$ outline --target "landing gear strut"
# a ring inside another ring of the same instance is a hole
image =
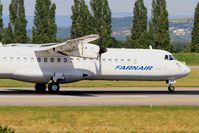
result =
[[[60,88],[59,84],[54,82],[50,83],[49,82],[48,89],[49,93],[54,94],[58,93]]]
[[[177,82],[174,80],[169,80],[165,82],[168,84],[169,84],[168,89],[168,90],[170,93],[174,93],[175,91],[175,86],[173,85]]]
[[[46,84],[38,83],[35,84],[35,89],[37,93],[45,93],[46,91]]]

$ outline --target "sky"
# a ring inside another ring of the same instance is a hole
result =
[[[197,4],[198,1],[199,3],[199,0],[167,0],[167,8],[170,16],[183,15],[193,16],[195,8]],[[110,7],[113,13],[114,12],[132,12],[135,0],[108,0],[109,2]],[[70,16],[71,14],[71,7],[73,4],[73,0],[51,0],[56,3],[57,8],[56,11],[56,15],[65,16]],[[33,16],[34,14],[34,12],[35,0],[24,0],[25,3],[26,13],[27,16]],[[9,13],[8,8],[11,0],[1,0],[2,3],[4,7],[3,11],[4,15],[8,15]],[[147,7],[148,11],[148,15],[150,15],[151,11],[151,6],[152,0],[145,0],[145,6]],[[88,5],[89,3],[89,1],[91,0],[85,0]]]

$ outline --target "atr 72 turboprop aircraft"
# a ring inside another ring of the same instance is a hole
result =
[[[35,88],[36,92],[46,92],[46,86],[48,83],[48,89],[50,93],[58,93],[60,88],[59,84],[64,83],[69,83],[78,81],[83,80],[123,80],[156,81],[166,81],[169,85],[168,89],[170,92],[174,92],[175,88],[173,85],[176,79],[186,76],[190,73],[190,68],[175,59],[172,54],[166,51],[154,49],[112,49],[114,48],[107,49],[103,49],[96,45],[89,43],[98,39],[98,35],[91,35],[72,40],[69,40],[63,43],[54,43],[41,45],[19,44],[10,44],[5,46],[1,45],[0,50],[0,79],[11,79],[28,82],[36,83]]]

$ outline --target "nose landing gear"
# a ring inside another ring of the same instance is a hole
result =
[[[169,84],[168,89],[168,90],[170,93],[174,93],[175,91],[175,86],[173,85],[177,82],[174,80],[169,80],[165,82],[168,84]]]
[[[169,85],[168,89],[170,93],[174,93],[175,91],[175,86],[171,85]]]

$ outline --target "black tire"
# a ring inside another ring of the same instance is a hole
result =
[[[58,83],[51,83],[48,85],[48,89],[49,93],[54,94],[58,93],[60,89],[60,87]]]
[[[168,88],[168,89],[170,93],[174,93],[175,91],[175,87],[170,85]]]
[[[36,84],[35,85],[35,91],[38,93],[45,93],[46,91],[46,84],[38,83]]]

